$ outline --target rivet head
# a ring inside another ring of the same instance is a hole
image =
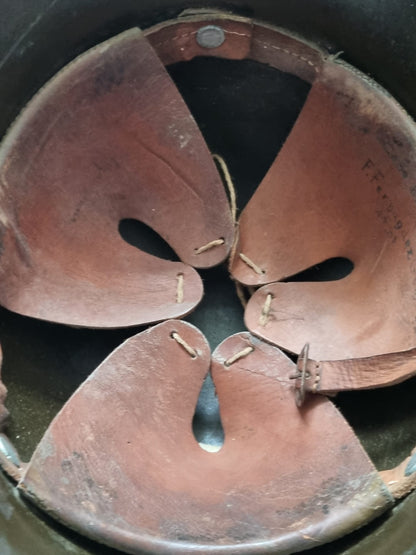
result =
[[[14,447],[9,440],[4,434],[0,434],[0,452],[16,467],[20,468],[21,464],[18,454]]]
[[[416,472],[416,453],[414,453],[409,461],[405,470],[405,475],[406,477],[411,475]]]
[[[208,25],[199,29],[197,33],[196,38],[197,42],[201,47],[209,49],[216,48],[220,47],[225,41],[225,34],[223,29],[217,26],[212,25]]]

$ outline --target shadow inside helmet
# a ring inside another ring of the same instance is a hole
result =
[[[174,261],[178,261],[179,258],[174,251],[164,239],[159,234],[146,224],[138,220],[130,218],[126,218],[121,220],[119,224],[119,233],[124,240],[131,245],[147,253],[166,260]]]
[[[345,278],[353,271],[354,265],[352,261],[346,258],[340,257],[334,257],[321,262],[283,280],[285,282],[320,282],[338,280]]]

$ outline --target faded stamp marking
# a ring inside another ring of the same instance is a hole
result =
[[[408,232],[394,204],[393,200],[386,190],[384,184],[385,177],[383,173],[371,159],[368,159],[361,169],[371,183],[375,183],[375,189],[377,196],[377,202],[376,215],[383,225],[384,231],[392,243],[400,242],[403,245],[410,268],[413,276],[412,283],[412,299],[416,302],[416,264],[415,249]],[[416,334],[416,315],[413,322],[414,331]]]

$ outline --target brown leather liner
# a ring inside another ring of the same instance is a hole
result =
[[[297,354],[305,343],[310,343],[311,357],[319,359],[339,359],[361,357],[410,349],[416,344],[416,294],[416,212],[414,183],[416,175],[415,155],[416,133],[411,121],[392,100],[343,66],[327,62],[314,84],[301,114],[284,146],[242,215],[239,224],[239,241],[231,268],[234,277],[243,283],[253,285],[269,284],[255,293],[248,304],[245,317],[246,324],[253,333]],[[324,260],[339,256],[348,258],[355,264],[351,275],[337,281],[316,283],[268,283],[282,280]]]
[[[414,318],[416,300],[413,296],[416,280],[413,246],[415,229],[414,177],[416,173],[414,155],[416,135],[412,122],[396,103],[370,81],[348,66],[332,61],[331,57],[295,38],[244,19],[230,20],[224,15],[208,16],[168,22],[146,31],[147,36],[165,63],[171,63],[201,55],[236,59],[249,58],[295,74],[314,84],[306,104],[288,140],[240,219],[238,244],[231,266],[234,277],[246,285],[257,285],[282,280],[328,258],[342,256],[351,259],[355,266],[353,273],[346,279],[331,283],[281,283],[269,285],[254,295],[246,312],[246,324],[252,332],[297,354],[306,342],[311,343],[311,357],[325,359],[339,359],[368,356],[411,349],[416,342],[416,328]],[[226,40],[219,48],[208,49],[198,45],[196,35],[206,22],[224,29]],[[261,317],[269,293],[274,297],[267,317]],[[253,261],[255,269],[246,262]]]
[[[305,368],[307,375],[305,382],[305,391],[330,395],[342,391],[363,390],[394,385],[402,382],[416,375],[416,348],[408,351],[384,354],[372,357],[341,360],[320,361],[308,360]]]
[[[94,372],[59,413],[40,443],[19,488],[45,510],[87,536],[135,554],[144,549],[157,553],[292,553],[332,540],[362,525],[390,507],[393,499],[346,422],[327,398],[309,396],[300,410],[295,407],[293,374],[296,366],[278,349],[245,333],[227,339],[213,354],[212,371],[220,401],[226,440],[220,453],[209,454],[199,448],[191,432],[191,422],[198,394],[209,365],[210,354],[206,342],[198,330],[182,322],[167,322],[127,341]],[[236,59],[250,57],[319,83],[324,55],[296,39],[245,20],[229,21],[220,16],[178,23],[170,30],[164,25],[146,32],[166,64],[200,55],[219,55]],[[413,142],[398,144],[387,128],[377,138],[391,160],[389,178],[398,169],[402,176],[409,170],[408,155]],[[206,22],[223,25],[228,40],[215,52],[195,46],[195,31]],[[378,180],[383,172],[370,157],[368,181]],[[363,114],[374,116],[370,101],[359,105]],[[390,107],[400,123],[405,119],[393,103]],[[405,208],[405,223],[410,222],[414,208]],[[299,245],[311,236],[300,228]],[[381,253],[380,265],[393,248],[386,247]],[[267,316],[271,321],[275,314],[274,298]],[[399,186],[398,201],[409,198]],[[184,344],[170,336],[175,329]],[[256,284],[267,283],[268,276],[256,279]],[[346,69],[351,82],[361,81]],[[339,68],[326,62],[324,73],[327,79],[327,68]],[[356,101],[345,96],[344,105]]]
[[[0,302],[9,309],[38,318],[88,327],[119,327],[151,322],[184,315],[194,308],[202,296],[202,283],[196,272],[185,264],[161,260],[127,244],[119,235],[118,226],[122,218],[136,218],[155,229],[175,250],[184,263],[199,267],[209,267],[225,260],[233,240],[233,224],[224,187],[205,143],[183,100],[160,61],[140,31],[133,28],[85,53],[62,71],[32,100],[9,132],[0,150],[1,202],[0,230],[2,237]],[[224,241],[202,252],[196,252],[213,241]]]
[[[219,453],[208,453],[200,448],[192,434],[191,423],[200,388],[210,365],[210,353],[202,333],[184,322],[168,321],[130,339],[105,360],[72,397],[54,420],[39,445],[19,486],[20,490],[56,518],[88,536],[131,553],[139,553],[143,550],[159,553],[291,553],[329,541],[371,520],[391,505],[392,499],[351,429],[331,402],[325,398],[312,397],[299,412],[294,403],[290,376],[295,366],[281,351],[245,333],[230,337],[213,354],[212,375],[218,393],[226,441]],[[171,335],[174,331],[198,354],[194,359]],[[248,347],[253,349],[247,355],[238,357]]]
[[[211,56],[238,60],[245,59],[250,59],[270,65],[280,70],[292,73],[309,82],[313,81],[324,60],[324,53],[317,48],[276,28],[270,28],[266,25],[261,25],[249,19],[228,16],[216,13],[211,15],[192,17],[165,22],[146,30],[144,33],[165,65],[183,61],[187,61],[197,56]],[[204,24],[218,26],[225,32],[225,40],[222,45],[216,48],[204,48],[199,45],[196,39],[198,31]]]

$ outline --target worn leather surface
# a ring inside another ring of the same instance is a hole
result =
[[[163,66],[139,30],[132,29],[80,57],[48,84],[28,106],[6,137],[0,151],[2,194],[1,232],[2,240],[0,302],[8,308],[26,315],[68,324],[95,327],[113,327],[152,322],[188,313],[202,297],[202,284],[196,272],[187,265],[158,259],[128,245],[118,233],[118,224],[124,218],[135,218],[155,229],[175,250],[184,263],[207,268],[225,259],[233,239],[233,226],[223,185],[199,130]],[[200,253],[195,252],[202,246],[220,238],[225,243]],[[183,293],[178,293],[178,276],[183,278]]]
[[[352,260],[355,268],[350,276],[334,283],[297,283],[268,285],[253,296],[246,311],[246,324],[252,332],[297,354],[306,342],[311,343],[311,357],[325,359],[340,359],[363,357],[411,349],[416,341],[413,291],[416,278],[413,247],[416,210],[413,181],[416,170],[413,150],[416,140],[414,125],[398,105],[371,82],[302,41],[243,19],[230,21],[225,17],[208,21],[223,28],[226,39],[219,48],[205,49],[198,45],[196,37],[202,21],[190,21],[159,25],[145,33],[165,64],[190,59],[198,55],[254,59],[295,74],[314,83],[305,106],[288,140],[240,218],[238,243],[231,264],[233,277],[247,285],[257,285],[283,280],[327,259],[341,257]],[[261,316],[268,294],[274,296],[266,320]],[[393,303],[398,309],[386,319],[386,308]],[[256,271],[240,258],[240,253],[255,263]]]
[[[149,550],[155,553],[291,553],[332,539],[376,517],[392,503],[392,499],[351,429],[330,401],[321,397],[312,399],[299,411],[293,401],[292,383],[288,377],[296,366],[281,351],[245,333],[229,337],[215,350],[211,369],[220,404],[226,442],[218,453],[208,453],[199,446],[191,432],[193,413],[202,382],[210,367],[210,352],[203,335],[191,325],[180,321],[168,321],[129,339],[104,361],[71,398],[52,423],[36,450],[19,486],[21,492],[59,520],[88,536],[131,553]],[[170,336],[175,332],[197,353],[194,358]],[[248,347],[251,352],[229,364],[232,357]]]
[[[318,361],[310,359],[306,361],[305,370],[307,374],[305,381],[305,391],[330,395],[342,391],[363,390],[394,385],[416,376],[416,348],[408,351],[384,354],[372,357],[340,360]]]
[[[314,80],[316,73],[323,62],[323,52],[316,47],[276,29],[261,25],[250,19],[235,17],[231,18],[224,13],[216,16],[211,14],[186,18],[184,21],[169,21],[153,27],[145,31],[146,36],[164,63],[169,64],[190,60],[197,56],[210,56],[236,60],[251,59],[291,73],[309,82]],[[210,25],[218,26],[224,31],[225,39],[221,45],[215,48],[202,48],[197,41],[197,33],[205,22]]]
[[[232,265],[232,273],[236,279],[250,285],[268,284],[254,294],[247,307],[246,324],[252,332],[297,354],[304,344],[310,342],[311,358],[330,359],[355,358],[409,349],[416,343],[414,286],[416,281],[414,180],[416,169],[413,149],[416,137],[414,125],[394,101],[342,65],[328,62],[315,81],[306,103],[289,137],[262,183],[241,216],[239,242]],[[270,283],[285,280],[305,269],[328,259],[340,256],[349,259],[354,263],[354,270],[346,278],[326,283]],[[273,298],[266,318],[261,316],[268,294]],[[255,263],[255,269],[244,262],[241,254]]]

